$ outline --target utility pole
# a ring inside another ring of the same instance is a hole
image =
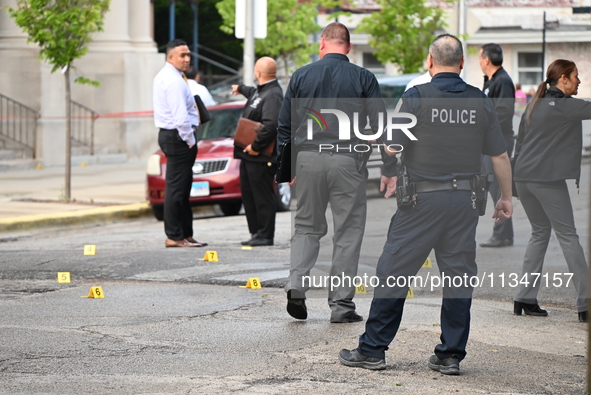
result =
[[[243,55],[243,81],[244,85],[251,86],[253,85],[254,77],[254,25],[254,0],[245,0],[245,31]]]

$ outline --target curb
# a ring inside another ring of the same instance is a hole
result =
[[[91,222],[96,223],[112,222],[116,220],[137,218],[151,214],[151,209],[148,202],[131,204],[103,207],[62,212],[14,217],[0,218],[0,233],[12,231],[19,231],[33,228],[72,225]]]

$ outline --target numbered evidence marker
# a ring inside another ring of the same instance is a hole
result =
[[[259,278],[249,278],[247,282],[246,286],[239,286],[242,288],[261,289],[261,282]]]
[[[84,248],[84,255],[96,255],[96,245],[85,245]]]
[[[104,298],[104,294],[101,286],[96,286],[91,288],[88,295],[89,296],[82,296],[80,297],[87,298]]]
[[[70,273],[68,272],[58,272],[57,282],[60,283],[70,283]]]
[[[367,294],[367,292],[366,288],[364,284],[361,284],[361,285],[355,288],[355,294]]]
[[[216,251],[206,251],[204,258],[198,260],[205,261],[218,262],[218,255]]]
[[[414,298],[414,292],[412,287],[409,287],[409,290],[408,290],[406,298],[409,299]]]
[[[427,258],[423,265],[421,266],[424,268],[432,268],[432,262],[430,258],[431,257],[427,257]]]

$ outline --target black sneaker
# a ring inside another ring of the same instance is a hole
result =
[[[434,370],[446,375],[459,375],[460,373],[459,364],[459,360],[454,357],[447,358],[441,361],[436,355],[432,355],[428,361],[428,365],[430,369]]]
[[[358,367],[371,370],[381,370],[386,369],[385,359],[381,359],[372,357],[368,357],[364,356],[356,349],[350,350],[342,349],[339,354],[339,361],[344,365],[352,367]]]

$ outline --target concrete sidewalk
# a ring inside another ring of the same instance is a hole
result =
[[[146,160],[132,160],[119,163],[93,164],[81,164],[72,166],[71,177],[71,203],[64,202],[65,174],[65,167],[57,167],[42,169],[13,170],[0,173],[0,232],[15,231],[42,226],[59,226],[91,221],[105,222],[127,217],[135,217],[150,214],[150,209],[145,197],[146,181]]]

